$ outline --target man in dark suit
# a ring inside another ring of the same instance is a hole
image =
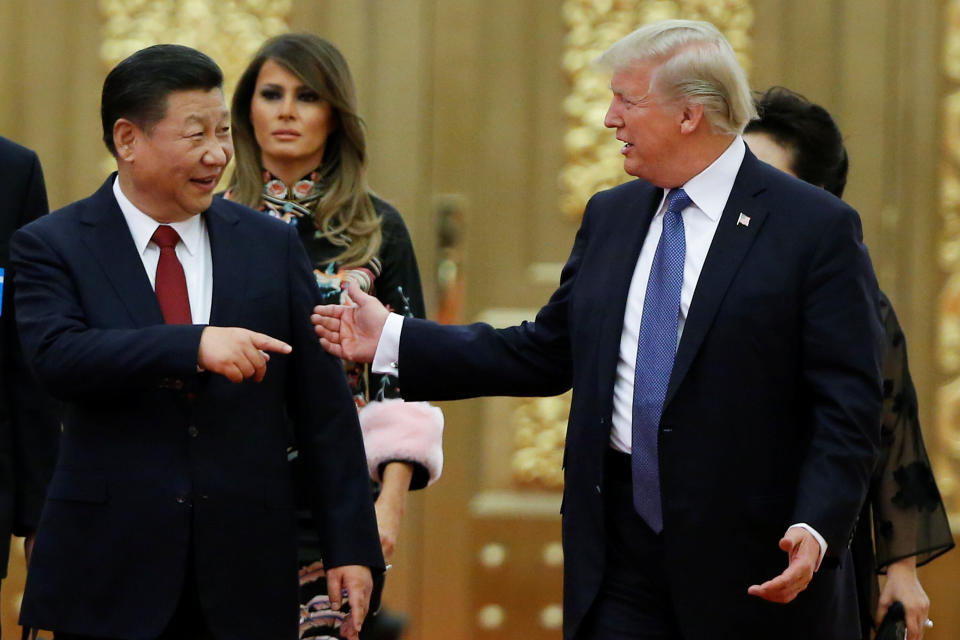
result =
[[[296,639],[298,590],[294,487],[286,451],[297,443],[321,537],[332,599],[338,608],[346,592],[358,628],[368,606],[372,570],[383,567],[356,411],[339,362],[319,349],[309,321],[310,308],[320,301],[309,264],[293,229],[243,206],[211,197],[233,150],[219,67],[204,54],[183,46],[159,45],[135,53],[117,65],[104,81],[101,110],[106,146],[117,158],[118,170],[95,194],[21,229],[13,238],[12,257],[18,272],[18,322],[27,356],[42,383],[66,402],[60,453],[42,516],[21,613],[24,625],[56,630],[58,638]]]
[[[556,291],[534,322],[498,331],[484,325],[445,327],[390,316],[370,298],[352,289],[358,307],[315,308],[317,331],[328,350],[399,374],[405,398],[449,399],[480,395],[550,395],[574,388],[566,443],[563,536],[565,552],[565,638],[717,639],[854,638],[859,636],[847,539],[865,493],[876,449],[881,398],[876,284],[855,212],[836,198],[758,162],[739,136],[754,112],[747,83],[729,44],[711,24],[668,20],[639,29],[611,47],[599,61],[612,70],[612,101],[604,122],[622,140],[625,171],[639,179],[593,196]]]
[[[13,274],[9,266],[9,240],[15,230],[47,213],[47,201],[42,172],[37,154],[0,136],[0,191],[5,194],[5,203],[0,212],[0,331],[0,466],[0,552],[2,556],[0,579],[6,576],[10,535],[25,536],[25,550],[29,554],[44,498],[44,491],[55,461],[59,423],[55,403],[43,393],[24,364],[16,331],[13,294]]]

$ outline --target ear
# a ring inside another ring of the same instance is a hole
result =
[[[115,121],[113,128],[113,140],[118,159],[127,162],[131,162],[135,161],[137,142],[142,132],[137,125],[126,119],[121,118]]]
[[[695,132],[704,120],[704,114],[703,105],[694,103],[687,101],[684,105],[681,111],[680,130],[682,134],[689,134]]]

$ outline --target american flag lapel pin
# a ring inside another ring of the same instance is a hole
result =
[[[748,227],[750,223],[751,219],[750,217],[741,212],[739,215],[737,222],[737,226],[741,226]]]

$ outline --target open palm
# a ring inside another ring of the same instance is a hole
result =
[[[363,292],[356,284],[351,282],[348,286],[348,294],[355,306],[337,305],[322,305],[314,308],[314,313],[311,317],[321,344],[326,351],[337,357],[357,362],[372,362],[374,357],[383,327],[389,313],[379,300]]]

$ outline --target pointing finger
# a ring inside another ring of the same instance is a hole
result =
[[[255,332],[251,332],[252,341],[255,347],[260,350],[268,351],[285,354],[292,352],[292,348],[289,344],[264,334]]]

